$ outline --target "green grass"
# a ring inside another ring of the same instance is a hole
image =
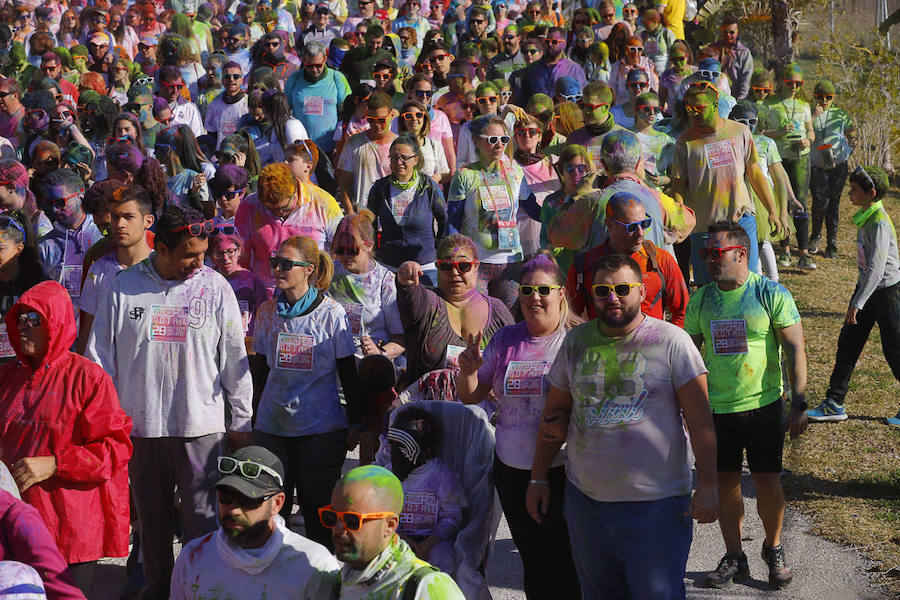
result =
[[[857,548],[873,560],[879,561],[879,568],[883,573],[900,563],[900,429],[886,424],[885,418],[896,414],[900,406],[900,385],[893,377],[883,355],[876,326],[857,365],[846,401],[849,419],[841,423],[811,423],[807,433],[797,440],[787,442],[785,448],[785,466],[793,472],[785,478],[785,487],[790,505],[812,518],[816,533],[828,539]],[[829,260],[816,256],[819,270],[809,273],[785,269],[780,280],[794,295],[802,315],[809,363],[808,403],[814,407],[824,398],[833,364],[838,336],[845,312],[857,278],[855,229],[850,218],[854,210],[845,194],[842,203],[838,245],[839,257]],[[875,576],[878,587],[900,595],[900,579],[885,574]],[[884,201],[894,223],[900,224],[900,194],[893,193]]]

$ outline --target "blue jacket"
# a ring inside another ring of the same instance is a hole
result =
[[[376,239],[376,260],[395,269],[406,261],[412,260],[424,265],[436,261],[436,248],[438,241],[448,234],[447,206],[440,189],[431,178],[421,174],[413,200],[406,210],[406,220],[403,225],[399,225],[392,212],[390,196],[390,176],[380,179],[374,183],[369,194],[367,208],[376,215],[375,228],[376,232],[380,231],[380,244]],[[437,234],[434,230],[434,222],[437,222]]]

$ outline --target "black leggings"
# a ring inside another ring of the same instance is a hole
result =
[[[827,247],[836,248],[839,217],[839,205],[842,193],[848,174],[848,165],[846,161],[839,164],[834,168],[827,170],[815,167],[811,167],[810,186],[812,198],[812,226],[811,239],[818,241],[821,235],[822,227],[824,221],[826,231]]]
[[[82,592],[87,598],[91,598],[97,563],[97,561],[90,561],[86,562],[69,564],[69,571],[72,576],[74,583]]]

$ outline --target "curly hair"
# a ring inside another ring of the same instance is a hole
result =
[[[297,180],[286,163],[272,163],[264,167],[260,172],[258,182],[258,199],[264,204],[276,204],[283,199],[293,196],[297,188]]]
[[[170,249],[177,247],[185,237],[189,237],[190,233],[186,229],[177,230],[186,225],[205,222],[205,216],[200,212],[192,208],[173,205],[168,205],[164,210],[158,222],[155,233],[155,244],[165,244]],[[207,234],[203,230],[199,237],[206,240]]]

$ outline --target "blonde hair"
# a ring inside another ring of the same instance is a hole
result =
[[[544,249],[540,249],[534,256],[522,265],[519,275],[519,284],[526,277],[532,274],[539,272],[547,274],[554,280],[555,284],[563,287],[560,291],[561,298],[560,315],[560,324],[566,323],[568,318],[569,305],[565,291],[565,277],[551,251]]]
[[[281,242],[280,248],[289,247],[296,251],[303,260],[312,264],[314,269],[309,278],[310,284],[322,292],[328,291],[334,272],[333,261],[327,253],[320,250],[317,244],[313,239],[306,236],[293,236]]]

